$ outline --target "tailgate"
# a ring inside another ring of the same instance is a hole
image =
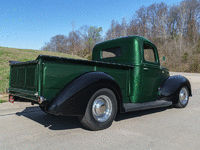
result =
[[[19,63],[11,64],[10,67],[10,76],[9,89],[9,93],[16,96],[22,97],[33,100],[37,100],[37,90],[38,92],[37,85],[38,84],[37,81],[38,65],[38,61],[32,61],[28,62]]]

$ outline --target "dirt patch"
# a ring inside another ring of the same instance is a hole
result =
[[[0,100],[7,101],[9,101],[9,95],[7,94],[3,94],[1,95],[0,96]]]

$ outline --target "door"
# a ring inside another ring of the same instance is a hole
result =
[[[150,42],[147,42],[143,43],[142,53],[143,55],[143,63],[141,68],[142,70],[142,82],[141,91],[140,93],[142,94],[140,102],[146,102],[150,101],[157,100],[157,95],[159,86],[159,82],[160,74],[161,73],[159,59],[156,47],[151,43]]]

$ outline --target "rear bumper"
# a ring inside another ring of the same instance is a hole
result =
[[[45,107],[48,105],[49,101],[43,100],[44,101],[40,101],[41,97],[38,98],[38,100],[29,99],[29,98],[21,96],[22,95],[13,94],[9,94],[9,102],[14,103],[14,101],[29,102],[33,104],[37,104],[41,105]]]
[[[9,93],[9,102],[13,102],[12,103],[15,101],[28,102],[34,103],[35,104],[39,104],[37,100],[30,99],[26,97],[19,94],[13,94]]]
[[[8,91],[9,94],[15,96],[27,99],[34,101],[37,101],[38,100],[38,96],[37,92],[26,90],[15,88],[10,87],[7,91]]]
[[[45,103],[43,102],[46,101],[45,97],[41,96],[38,95],[38,92],[36,92],[25,90],[14,88],[10,88],[6,91],[9,93],[9,97],[11,97],[12,96],[14,100],[15,102],[15,100],[22,101],[27,101],[35,103],[41,104]]]

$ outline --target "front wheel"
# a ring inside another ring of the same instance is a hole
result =
[[[183,108],[187,106],[189,99],[189,91],[187,86],[182,86],[184,87],[181,87],[179,91],[176,93],[176,97],[178,100],[177,104],[173,105],[178,108]]]
[[[90,99],[87,106],[85,114],[83,117],[79,118],[80,122],[87,128],[91,129],[92,130],[101,130],[110,127],[116,115],[117,111],[117,102],[116,97],[112,90],[111,90],[107,88],[103,88],[95,92]]]

